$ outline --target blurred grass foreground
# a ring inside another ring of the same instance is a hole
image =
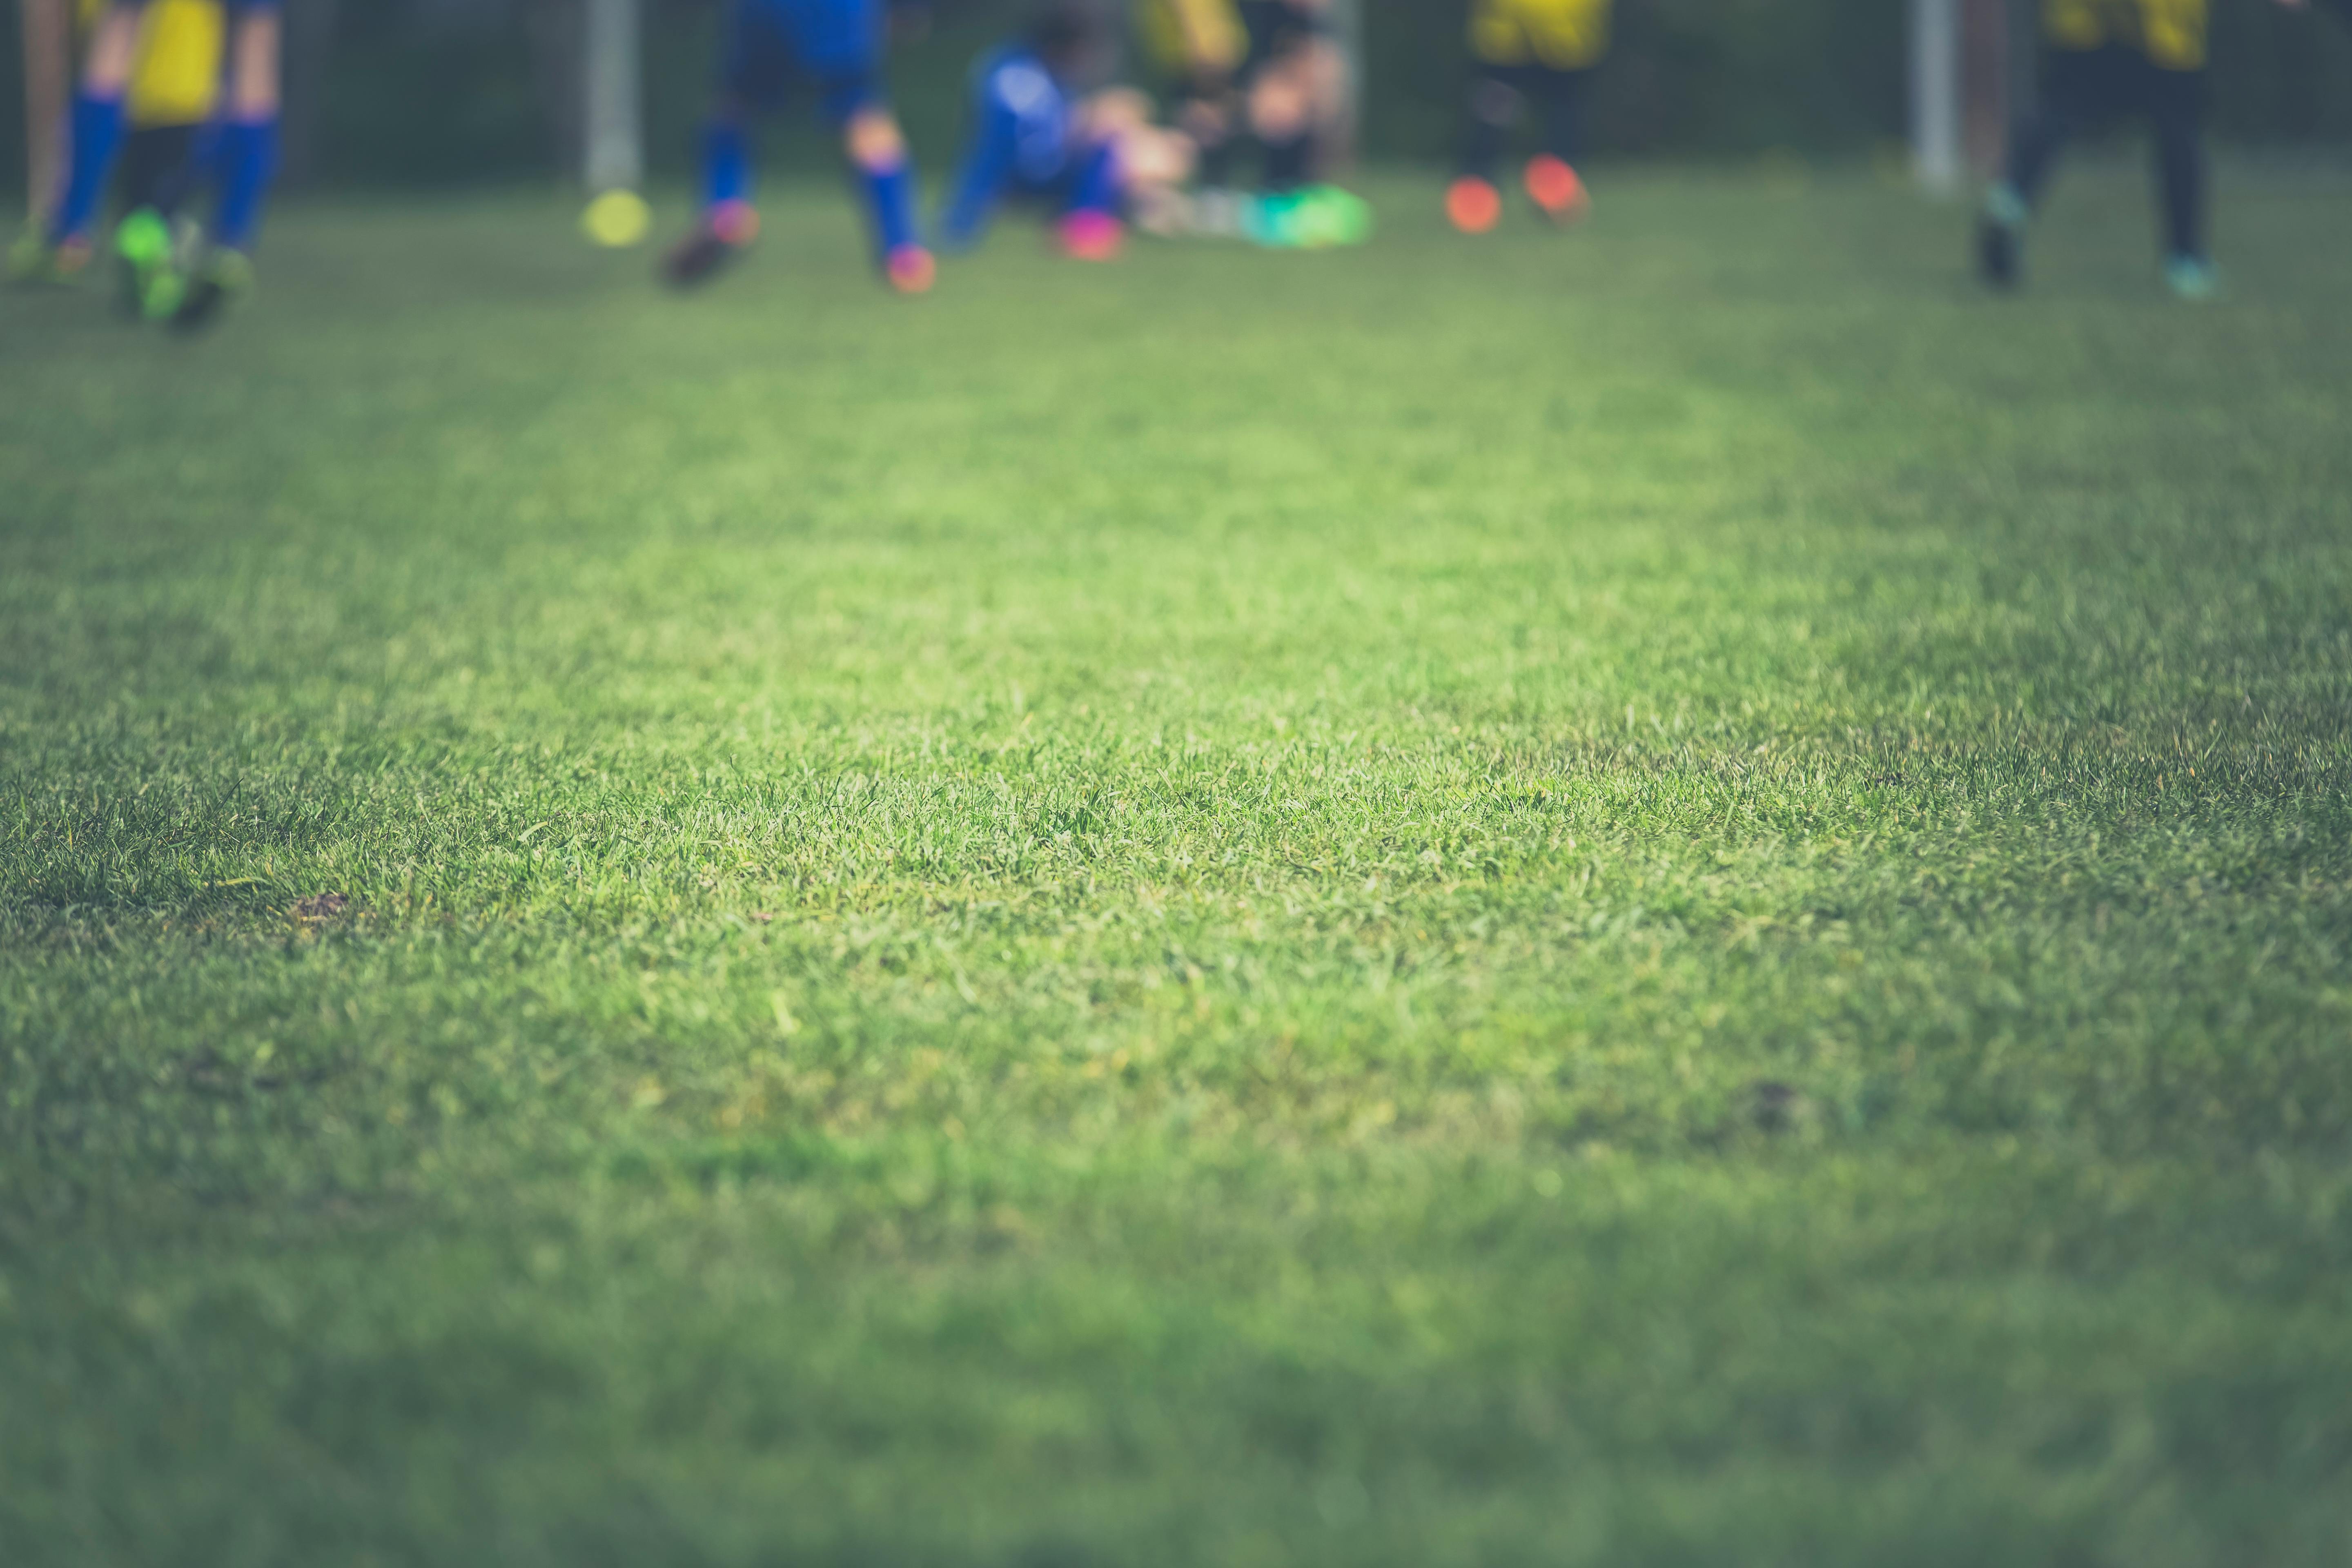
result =
[[[2352,857],[2347,793],[2352,707],[2352,185],[2325,171],[2225,170],[2221,305],[2176,308],[2151,275],[2138,170],[2084,168],[2042,235],[2032,294],[1993,302],[1965,285],[1955,215],[1868,182],[1604,175],[1587,232],[1457,239],[1424,183],[1374,180],[1381,242],[1320,257],[1144,243],[1118,268],[1068,268],[1012,233],[913,306],[881,294],[830,191],[776,199],[759,256],[708,298],[659,296],[640,258],[586,252],[555,202],[293,206],[274,232],[266,306],[197,346],[119,329],[98,297],[0,310],[0,1557],[17,1568],[113,1564],[1899,1564],[2336,1565],[2352,1557]]]

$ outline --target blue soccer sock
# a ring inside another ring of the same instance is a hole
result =
[[[256,121],[229,121],[222,129],[218,153],[221,191],[215,241],[224,248],[248,252],[253,246],[278,156],[278,120],[274,115]]]
[[[1070,209],[1074,211],[1096,211],[1117,216],[1122,206],[1121,171],[1116,145],[1106,142],[1088,151],[1081,163],[1072,193]]]
[[[72,157],[68,183],[50,226],[49,236],[52,244],[89,234],[121,146],[124,124],[124,103],[121,96],[98,97],[86,92],[77,94],[71,114]]]
[[[919,244],[916,208],[915,179],[910,164],[902,155],[894,164],[880,170],[860,168],[857,173],[861,189],[870,211],[882,256],[887,257],[904,247]]]
[[[714,119],[703,128],[701,152],[706,205],[710,207],[751,200],[752,174],[749,140],[742,123],[730,118]]]

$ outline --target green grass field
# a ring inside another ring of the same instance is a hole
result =
[[[1963,215],[1877,183],[1620,174],[1584,233],[1455,239],[1427,182],[1374,182],[1386,228],[1365,250],[1306,257],[1146,244],[1112,269],[1057,264],[1018,226],[912,304],[874,288],[832,190],[776,203],[758,259],[704,299],[656,294],[644,257],[588,254],[556,202],[291,208],[273,233],[257,308],[194,344],[122,327],[98,296],[0,299],[0,1536],[10,1565],[671,1565],[2343,1564],[2352,1535],[2352,176],[2225,168],[2221,306],[2177,308],[2158,289],[2139,169],[2071,171],[2020,300],[1986,300],[1961,274]]]

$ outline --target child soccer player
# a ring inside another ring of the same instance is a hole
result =
[[[122,301],[130,313],[151,320],[171,320],[184,299],[186,280],[176,265],[185,246],[173,231],[174,219],[205,177],[220,149],[215,119],[226,38],[226,21],[218,0],[152,0],[126,100],[126,128],[116,192],[124,216],[114,230]],[[84,0],[84,13],[93,24],[103,14],[106,0]]]
[[[1175,122],[1198,148],[1198,169],[1202,190],[1199,226],[1211,231],[1239,232],[1238,198],[1232,193],[1232,164],[1243,117],[1235,85],[1250,52],[1250,37],[1234,0],[1139,0],[1136,33],[1175,103]]]
[[[254,274],[250,257],[277,160],[281,19],[277,0],[222,0],[228,21],[223,88],[210,162],[221,186],[218,210],[206,251],[193,267],[172,319],[190,328],[211,321],[224,306],[251,291]],[[70,279],[86,268],[93,249],[99,209],[124,142],[127,98],[140,58],[142,28],[150,0],[110,0],[91,37],[71,116],[72,156],[68,178],[54,212],[22,240],[10,257],[9,273],[18,279]]]
[[[1197,144],[1203,190],[1195,205],[1196,227],[1205,233],[1241,233],[1263,244],[1289,247],[1355,243],[1369,232],[1370,212],[1360,197],[1315,181],[1326,138],[1344,114],[1346,63],[1329,38],[1324,0],[1147,0],[1141,17],[1143,38],[1178,86],[1179,124]],[[1239,200],[1225,189],[1235,146],[1244,129],[1264,152],[1261,184],[1255,200]]]
[[[1324,0],[1241,0],[1240,12],[1251,46],[1244,68],[1246,121],[1264,153],[1264,165],[1259,199],[1246,210],[1245,231],[1261,243],[1285,247],[1351,243],[1362,238],[1370,218],[1361,200],[1331,185],[1316,183],[1328,133],[1336,129],[1343,113],[1346,64],[1330,37]]]
[[[2013,289],[2020,280],[2023,232],[2058,155],[2069,140],[2091,124],[2124,112],[2143,116],[2151,123],[2164,221],[2164,278],[2170,290],[2183,300],[2202,300],[2216,292],[2217,278],[2205,244],[2205,176],[2201,142],[2202,97],[2207,43],[2207,0],[2043,0],[2042,30],[2045,51],[2041,105],[2011,136],[2005,174],[1989,192],[1977,230],[1979,272],[1995,289]],[[2298,7],[2304,0],[2279,0]]]
[[[1058,237],[1066,255],[1100,261],[1115,256],[1122,244],[1122,174],[1118,145],[1111,136],[1098,135],[1079,113],[1076,92],[1087,67],[1101,60],[1111,42],[1098,13],[1081,0],[1060,0],[1039,14],[1023,37],[982,58],[974,71],[971,128],[951,191],[937,226],[942,247],[961,250],[978,243],[997,206],[1010,196],[1059,205]]]
[[[718,106],[702,136],[705,206],[695,228],[667,255],[662,273],[674,287],[690,287],[707,281],[744,251],[756,235],[759,221],[751,202],[751,125],[756,114],[777,107],[795,65],[817,79],[822,115],[839,133],[871,222],[880,271],[890,287],[903,293],[924,293],[933,282],[935,263],[917,233],[914,174],[906,142],[883,90],[881,64],[884,0],[730,0],[723,23]]]
[[[1581,157],[1580,110],[1589,76],[1608,49],[1611,0],[1473,0],[1467,37],[1473,63],[1464,147],[1457,176],[1446,190],[1448,219],[1463,233],[1480,234],[1491,230],[1500,219],[1503,205],[1495,176],[1507,133],[1529,98],[1540,106],[1543,143],[1521,172],[1524,188],[1539,213],[1555,223],[1573,222],[1589,208],[1589,198],[1575,164]]]

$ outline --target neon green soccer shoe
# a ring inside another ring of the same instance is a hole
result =
[[[255,287],[255,269],[249,258],[237,250],[221,248],[211,251],[190,272],[184,293],[169,321],[179,331],[194,331],[208,326],[225,311],[252,294]]]
[[[154,322],[172,319],[184,300],[186,281],[175,263],[173,237],[169,223],[152,208],[141,208],[128,215],[118,226],[114,237],[119,297],[125,313]]]

